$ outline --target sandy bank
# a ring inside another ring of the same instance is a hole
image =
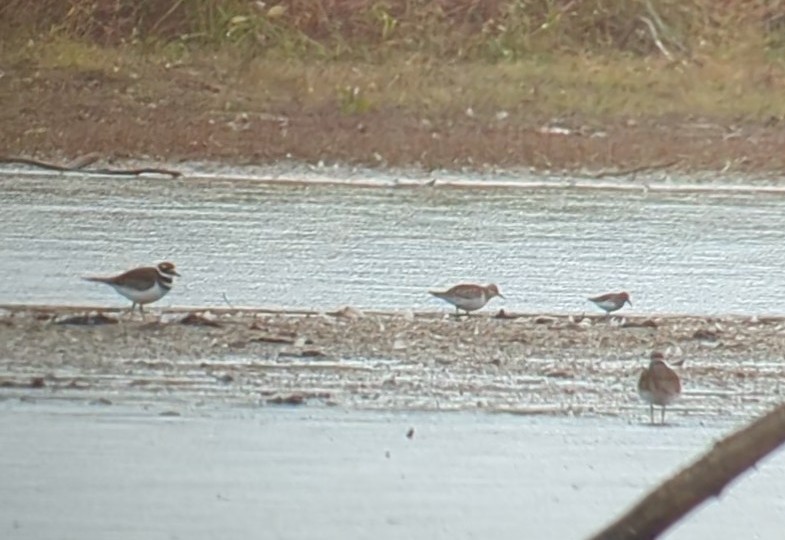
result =
[[[255,405],[283,403],[321,404],[380,409],[475,409],[536,414],[597,414],[641,416],[646,412],[635,394],[635,382],[652,349],[664,349],[684,379],[685,393],[674,414],[749,416],[780,400],[785,367],[781,360],[785,345],[785,321],[779,318],[662,316],[630,316],[612,319],[542,315],[498,316],[480,315],[456,320],[441,313],[363,313],[348,308],[334,313],[279,313],[220,310],[190,316],[173,309],[143,321],[105,311],[109,324],[68,324],[70,318],[92,313],[75,308],[4,310],[0,319],[0,393],[13,396],[68,397],[114,401],[133,400],[187,403],[219,401]]]

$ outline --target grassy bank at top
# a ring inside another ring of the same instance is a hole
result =
[[[458,116],[536,123],[566,117],[588,122],[607,122],[663,119],[706,120],[720,123],[777,122],[785,116],[785,64],[750,50],[698,63],[673,63],[658,57],[634,57],[617,54],[556,54],[495,63],[477,61],[443,62],[427,57],[397,53],[381,63],[338,60],[326,62],[299,58],[285,59],[265,57],[241,58],[224,49],[216,51],[175,51],[160,49],[151,52],[128,47],[110,48],[63,38],[54,38],[0,51],[0,59],[8,74],[31,75],[45,79],[48,73],[99,76],[132,82],[140,93],[154,95],[166,85],[168,74],[187,71],[216,90],[211,106],[229,112],[290,112],[293,107],[323,112],[327,109],[348,117],[392,110],[413,114],[422,120]]]
[[[350,60],[381,61],[391,54],[406,52],[448,60],[504,61],[557,53],[624,53],[638,56],[661,55],[672,60],[720,54],[724,51],[752,46],[776,52],[785,42],[785,2],[778,0],[331,0],[284,0],[269,2],[257,0],[119,0],[6,0],[0,10],[0,29],[3,42],[33,37],[56,36],[102,45],[138,44],[230,48],[245,55]]]
[[[8,149],[47,153],[60,148],[66,153],[84,150],[75,142],[95,129],[96,120],[116,129],[114,148],[132,155],[169,146],[164,156],[206,155],[223,158],[231,151],[265,158],[337,159],[367,163],[412,164],[435,166],[487,162],[551,167],[627,163],[697,155],[695,167],[724,165],[726,159],[749,163],[750,151],[773,156],[779,139],[762,148],[753,132],[738,132],[738,126],[767,129],[774,134],[785,113],[785,0],[544,0],[535,2],[491,0],[283,0],[277,3],[242,0],[38,0],[7,0],[0,8],[0,116],[7,128],[0,140]],[[564,125],[584,138],[557,141],[539,134],[544,125]],[[171,136],[164,144],[145,143],[142,136],[165,122]],[[241,135],[248,130],[265,143],[253,146]],[[200,144],[176,138],[187,131]],[[712,134],[712,141],[697,140],[689,129],[701,136]],[[85,149],[109,144],[103,137]]]
[[[284,100],[305,105],[334,106],[347,115],[392,107],[428,114],[478,113],[505,116],[525,113],[530,119],[573,114],[588,118],[684,116],[708,117],[722,121],[767,121],[785,114],[785,48],[785,2],[730,0],[606,0],[529,2],[492,0],[284,0],[278,3],[242,0],[153,0],[146,2],[127,0],[8,0],[0,10],[0,60],[4,65],[66,70],[143,73],[146,64],[173,66],[190,65],[206,69],[215,82],[228,81],[244,89],[256,108],[269,107]]]

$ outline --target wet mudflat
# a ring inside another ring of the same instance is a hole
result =
[[[7,539],[65,538],[72,539],[268,538],[273,539],[334,538],[432,539],[497,538],[583,539],[737,425],[727,420],[700,422],[684,417],[665,427],[652,427],[618,418],[563,418],[467,413],[356,411],[339,408],[240,408],[204,407],[190,410],[177,417],[161,416],[162,406],[111,406],[8,399],[0,401],[0,468],[4,473],[0,498],[0,534]],[[761,538],[778,538],[785,510],[785,460],[779,452],[742,477],[716,500],[709,501],[663,538],[671,540]]]
[[[674,416],[751,418],[781,400],[785,366],[781,361],[785,347],[785,321],[781,318],[735,317],[660,317],[574,318],[567,316],[526,315],[514,318],[496,318],[481,314],[459,320],[436,313],[369,313],[348,309],[333,313],[305,315],[240,312],[190,314],[169,312],[143,320],[109,312],[102,316],[115,324],[81,325],[82,312],[59,308],[47,310],[7,310],[0,319],[0,393],[15,397],[28,396],[168,404],[176,409],[204,402],[256,407],[287,403],[349,407],[353,409],[418,410],[480,410],[526,414],[621,416],[635,422],[646,420],[647,410],[636,395],[636,379],[654,349],[664,351],[684,380],[684,395],[671,411]]]

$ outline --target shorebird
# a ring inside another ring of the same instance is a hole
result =
[[[132,301],[131,314],[138,304],[140,313],[144,316],[143,305],[157,301],[167,294],[172,287],[174,276],[181,276],[176,272],[174,263],[162,262],[155,267],[141,267],[130,270],[122,274],[110,277],[88,277],[82,278],[88,281],[104,283],[114,288],[118,293]]]
[[[430,294],[447,302],[455,306],[457,316],[460,309],[468,313],[480,309],[491,299],[496,296],[504,298],[495,284],[489,284],[484,286],[475,284],[459,284],[445,291],[429,291]]]
[[[616,293],[609,293],[594,297],[589,298],[587,299],[606,312],[606,316],[609,316],[611,312],[621,309],[624,305],[626,303],[632,306],[628,292],[620,292]]]
[[[665,408],[681,394],[681,385],[679,377],[665,362],[662,352],[655,351],[651,354],[649,367],[642,371],[638,383],[638,391],[641,398],[650,404],[650,413],[651,423],[654,424],[654,405],[661,406],[661,423],[664,424]]]

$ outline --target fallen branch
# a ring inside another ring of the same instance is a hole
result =
[[[662,484],[614,523],[590,539],[592,540],[643,540],[654,539],[692,510],[710,497],[717,497],[730,482],[785,442],[785,404],[782,404],[747,427],[730,435],[718,443],[700,459]]]
[[[106,175],[137,176],[145,174],[157,174],[169,176],[175,178],[182,176],[181,172],[168,169],[158,168],[114,169],[83,169],[85,165],[94,162],[95,160],[93,155],[88,155],[88,159],[78,159],[73,161],[75,165],[69,166],[65,166],[22,157],[12,157],[0,156],[0,163],[7,164],[22,164],[59,172],[82,172],[86,174]]]
[[[679,163],[680,159],[675,159],[669,161],[657,164],[637,166],[619,170],[604,170],[593,173],[588,173],[589,177],[597,179],[608,177],[615,177],[633,175],[642,172],[646,172],[667,169]]]

